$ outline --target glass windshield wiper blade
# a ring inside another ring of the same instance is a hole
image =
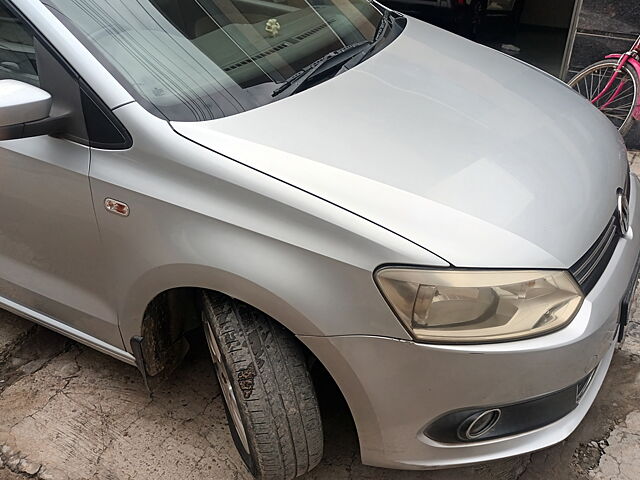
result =
[[[378,42],[378,41],[382,36],[390,25],[392,19],[391,14],[391,10],[386,9],[382,16],[382,17],[376,29],[373,40],[371,43],[372,45]]]
[[[360,52],[352,53],[353,50],[357,50],[370,45],[368,41],[364,41],[348,45],[334,51],[330,52],[291,76],[278,86],[272,93],[272,98],[277,96],[288,90],[293,94],[303,84],[324,66],[330,61],[350,53],[351,55],[345,61]]]
[[[392,11],[385,9],[381,19],[376,28],[372,41],[363,41],[348,45],[327,54],[291,76],[278,86],[272,93],[272,97],[276,97],[287,91],[291,94],[295,93],[299,88],[328,62],[340,56],[350,53],[350,56],[344,61],[355,64],[360,63],[363,59],[368,57],[369,53],[373,50],[393,22]],[[354,54],[352,50],[358,50]],[[342,68],[338,74],[344,70]]]
[[[338,73],[342,73],[360,63],[370,56],[370,54],[378,45],[386,31],[393,25],[395,16],[394,18],[391,14],[391,10],[385,10],[385,11],[378,25],[373,39],[369,44],[368,48],[367,48],[355,55],[344,64]]]

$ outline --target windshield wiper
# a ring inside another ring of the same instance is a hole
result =
[[[357,65],[369,57],[371,53],[379,44],[383,36],[393,25],[395,18],[390,14],[392,14],[391,10],[385,10],[383,16],[378,25],[373,39],[370,43],[368,48],[355,55],[344,64],[338,73],[339,74]]]
[[[357,49],[371,45],[368,41],[363,41],[348,45],[340,48],[325,55],[289,77],[272,92],[272,97],[275,97],[290,89],[292,94],[303,84],[330,61],[335,60],[339,57],[343,56]],[[344,60],[347,61],[356,54],[353,54]]]
[[[287,91],[290,95],[294,93],[310,79],[323,67],[332,61],[336,61],[337,57],[341,57],[349,53],[349,57],[345,59],[341,69],[335,74],[344,72],[347,62],[350,67],[359,63],[369,56],[371,52],[377,45],[387,30],[392,26],[394,17],[391,16],[391,10],[386,9],[377,27],[372,40],[354,43],[328,53],[322,57],[286,79],[272,92],[272,97],[276,97]],[[359,50],[354,53],[353,50]]]
[[[391,24],[392,17],[391,16],[391,10],[386,9],[376,29],[373,40],[371,43],[372,45],[378,42],[387,29]]]

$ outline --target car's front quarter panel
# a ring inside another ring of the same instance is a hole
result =
[[[631,282],[640,249],[640,210],[638,202],[638,180],[633,176],[631,199],[632,234],[620,240],[610,262],[595,288],[588,294],[578,314],[568,326],[552,334],[521,341],[470,346],[432,345],[367,336],[348,336],[328,338],[302,337],[303,341],[327,367],[342,390],[351,408],[358,431],[363,463],[377,466],[415,469],[462,465],[487,461],[540,449],[563,440],[575,429],[586,414],[604,379],[616,343],[621,304]],[[471,407],[488,408],[530,400],[571,386],[598,367],[587,391],[575,410],[554,423],[522,434],[483,442],[444,444],[429,439],[423,432],[429,423],[446,413]]]
[[[109,274],[115,289],[122,334],[126,342],[134,335],[140,335],[140,325],[145,307],[156,294],[173,287],[192,286],[217,290],[247,302],[271,315],[296,334],[319,335],[368,334],[408,339],[405,330],[395,318],[375,287],[371,273],[383,261],[440,266],[447,266],[446,262],[407,240],[323,200],[197,145],[174,132],[168,123],[150,115],[137,104],[129,104],[114,111],[134,138],[134,147],[124,152],[94,150],[91,165],[91,184],[103,245],[111,267]],[[127,218],[105,211],[103,200],[108,197],[127,203],[131,211]]]

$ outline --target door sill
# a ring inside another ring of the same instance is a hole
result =
[[[17,315],[47,328],[90,347],[103,353],[111,356],[130,365],[136,365],[135,358],[129,353],[125,351],[71,327],[63,323],[48,316],[0,296],[0,307]]]

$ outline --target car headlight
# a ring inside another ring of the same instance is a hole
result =
[[[375,273],[375,279],[383,295],[395,313],[417,340],[438,343],[486,343],[506,341],[541,335],[566,326],[580,308],[583,298],[580,288],[568,272],[560,271],[507,271],[445,270],[392,268],[382,268]]]

